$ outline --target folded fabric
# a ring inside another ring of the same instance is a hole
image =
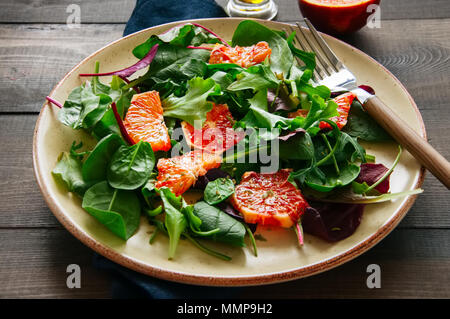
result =
[[[103,271],[107,271],[110,275],[111,281],[112,297],[123,299],[135,298],[158,299],[205,299],[236,298],[243,289],[238,287],[208,287],[182,284],[153,278],[136,272],[119,265],[97,254],[94,254],[93,263],[95,268]]]
[[[150,277],[125,268],[97,254],[94,254],[93,263],[95,268],[108,272],[111,278],[112,298],[140,298],[163,299],[196,299],[231,298],[236,297],[243,288],[223,288],[188,285],[171,282]],[[191,0],[187,1],[171,0],[158,1],[156,0],[137,0],[136,6],[127,24],[123,36],[157,25],[182,20],[201,18],[226,17],[224,10],[212,0]]]
[[[201,18],[223,17],[227,16],[222,7],[212,0],[191,0],[187,1],[173,0],[165,0],[161,1],[155,0],[137,0],[136,6],[128,22],[124,31],[124,36],[153,26],[176,21]]]

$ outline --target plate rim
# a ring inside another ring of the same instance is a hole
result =
[[[146,264],[131,257],[122,255],[111,248],[97,241],[84,230],[76,226],[55,203],[48,190],[38,164],[37,145],[40,124],[43,117],[43,113],[49,102],[45,101],[41,109],[34,129],[32,154],[34,175],[45,202],[59,222],[74,236],[84,244],[96,252],[112,261],[132,270],[151,276],[170,281],[194,285],[213,286],[254,286],[279,283],[307,277],[321,273],[339,266],[361,255],[373,247],[383,239],[400,223],[415,201],[418,195],[409,196],[399,209],[397,213],[393,216],[380,228],[368,238],[349,249],[332,257],[305,267],[284,271],[255,275],[223,276],[215,276],[199,275],[169,270]],[[123,40],[156,28],[192,22],[219,20],[234,21],[252,20],[266,22],[266,20],[241,18],[205,18],[181,20],[150,27],[120,38],[107,44],[91,54],[75,65],[54,87],[49,94],[50,97],[76,69],[86,61],[112,45]],[[423,138],[428,138],[422,116],[413,98],[401,82],[386,68],[377,61],[364,52],[337,38],[321,33],[326,38],[331,38],[374,62],[395,81],[406,94],[415,111]],[[414,189],[422,186],[425,175],[425,168],[421,165]],[[270,21],[272,23],[287,26],[294,26],[289,23]]]

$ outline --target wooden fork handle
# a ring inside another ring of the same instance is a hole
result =
[[[373,96],[364,103],[364,108],[369,114],[373,118],[401,145],[407,149],[415,158],[437,178],[450,190],[450,163],[439,153],[422,137],[409,127],[407,123],[398,116],[377,97]]]

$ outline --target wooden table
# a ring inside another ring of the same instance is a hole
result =
[[[74,0],[49,1],[22,0],[18,1],[1,1],[0,6],[0,255],[0,297],[7,298],[23,297],[34,298],[106,298],[110,296],[110,283],[108,275],[92,267],[92,251],[67,232],[53,216],[44,201],[35,181],[32,165],[32,139],[35,122],[45,97],[66,72],[85,57],[106,44],[121,37],[126,22],[134,6],[134,1],[112,0],[81,0],[81,28],[69,29],[66,25],[67,16],[66,9]],[[388,237],[367,253],[338,268],[310,278],[269,286],[244,288],[242,297],[319,298],[425,298],[450,297],[450,204],[449,193],[431,174],[427,174],[423,187],[425,191],[418,199],[404,220]],[[381,29],[365,29],[344,39],[373,57],[397,76],[410,92],[421,110],[430,142],[446,157],[450,158],[449,134],[450,108],[450,0],[383,0],[381,8]],[[276,0],[280,8],[278,20],[291,22],[301,17],[295,0]],[[82,289],[68,289],[66,285],[66,266],[73,263],[80,264],[82,272]],[[368,289],[366,267],[370,264],[381,265],[382,285],[380,289]]]

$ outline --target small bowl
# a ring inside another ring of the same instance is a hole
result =
[[[366,25],[369,17],[375,11],[368,7],[371,5],[379,5],[381,0],[342,0],[334,1],[335,3],[340,2],[342,4],[332,4],[331,1],[321,0],[298,0],[300,10],[303,16],[309,19],[314,26],[319,30],[325,33],[336,35],[348,34],[357,31]]]

